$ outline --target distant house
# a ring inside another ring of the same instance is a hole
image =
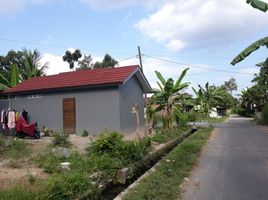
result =
[[[125,132],[133,132],[136,128],[136,121],[135,114],[130,112],[135,103],[139,105],[141,126],[144,124],[144,115],[143,117],[144,107],[143,94],[151,92],[151,88],[143,73],[141,71],[139,66],[130,66],[113,68],[99,69],[93,69],[62,73],[55,75],[33,78],[5,91],[4,94],[8,96],[9,102],[9,107],[21,111],[24,109],[29,112],[32,121],[37,121],[40,126],[44,125],[53,130],[62,131],[66,133],[80,133],[85,129],[92,133],[99,133],[106,129],[111,130],[115,130]]]

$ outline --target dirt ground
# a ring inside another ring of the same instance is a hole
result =
[[[31,157],[25,158],[17,161],[12,160],[5,158],[0,158],[0,188],[5,189],[9,188],[17,184],[26,186],[29,185],[29,173],[34,173],[37,179],[45,179],[50,175],[46,173],[34,163],[33,163],[30,158],[41,152],[52,142],[53,137],[42,137],[38,140],[29,138],[19,139],[27,143],[31,150]],[[85,153],[85,148],[91,143],[94,138],[91,136],[86,137],[82,137],[77,135],[70,135],[69,139],[73,145],[73,149],[75,149],[82,153]],[[132,140],[137,138],[135,133],[124,134],[126,140]],[[145,134],[141,133],[140,135],[142,136]],[[14,139],[13,137],[8,139]]]

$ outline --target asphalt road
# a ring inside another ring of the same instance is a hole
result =
[[[268,127],[259,126],[254,124],[247,119],[243,118],[230,118],[230,120],[226,123],[216,125],[216,128],[209,142],[204,149],[202,153],[197,167],[195,168],[188,181],[183,188],[182,200],[268,200]]]

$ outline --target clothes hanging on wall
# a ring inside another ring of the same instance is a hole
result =
[[[1,116],[0,117],[2,128],[5,133],[6,134],[10,134],[10,132],[9,131],[15,128],[17,120],[16,117],[17,115],[18,117],[19,113],[13,109],[9,109],[11,108],[7,109],[3,109],[1,112]]]
[[[1,120],[2,128],[5,129],[6,129],[6,119],[5,121],[6,116],[6,112],[7,111],[3,110],[1,112]]]
[[[16,120],[15,115],[16,115],[14,111],[8,111],[8,128],[10,129],[15,128],[15,124]]]

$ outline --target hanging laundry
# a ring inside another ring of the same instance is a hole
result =
[[[17,123],[19,116],[19,112],[16,112],[15,115],[15,120]]]
[[[5,131],[6,127],[6,111],[4,110],[2,110],[1,115],[1,119],[2,127]]]
[[[10,129],[15,128],[15,120],[16,122],[15,116],[15,112],[13,111],[9,111],[8,114],[8,126]]]

